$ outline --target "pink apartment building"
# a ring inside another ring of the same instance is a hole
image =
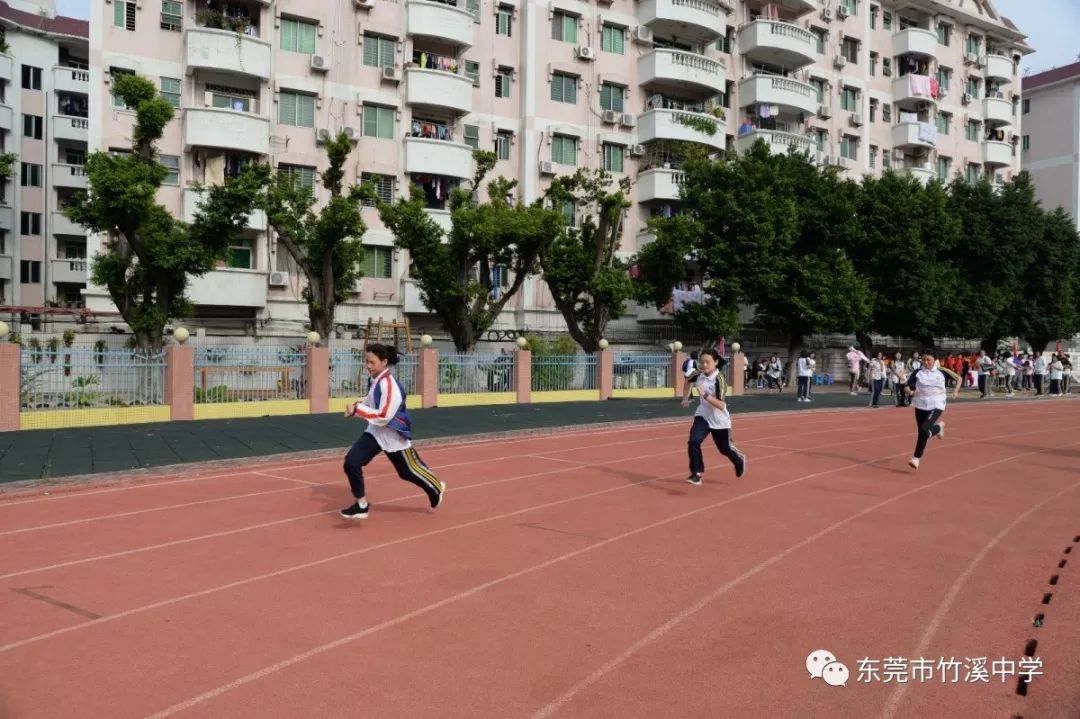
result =
[[[1080,61],[1023,78],[1024,95],[1021,112],[1025,123],[1021,143],[1022,168],[1031,175],[1038,198],[1046,209],[1063,208],[1080,228]]]
[[[134,116],[110,97],[109,84],[118,73],[137,72],[153,79],[179,110],[161,146],[162,161],[174,172],[160,199],[181,218],[191,217],[200,199],[191,184],[216,182],[257,158],[315,184],[324,162],[319,145],[323,133],[344,130],[356,139],[348,179],[373,178],[388,199],[415,183],[424,188],[433,218],[448,226],[447,191],[471,176],[473,147],[494,150],[499,159],[495,172],[519,180],[521,200],[535,200],[554,176],[585,166],[631,177],[635,204],[627,219],[622,251],[628,256],[650,237],[641,231],[650,215],[678,213],[679,157],[683,142],[741,151],[761,137],[777,152],[808,151],[820,162],[838,165],[855,176],[896,167],[920,178],[992,175],[1003,180],[1019,169],[1019,59],[1029,51],[1020,32],[985,0],[600,0],[326,0],[316,3],[294,0],[107,0],[92,3],[90,29],[90,147],[107,150],[126,150]],[[226,266],[192,283],[191,292],[200,320],[300,323],[305,317],[299,276],[257,212]],[[364,276],[337,318],[342,324],[362,324],[370,317],[408,316],[421,325],[429,315],[408,275],[408,264],[372,209],[366,213]],[[503,327],[558,328],[562,323],[542,283],[532,278],[500,322]],[[664,318],[649,308],[635,308],[623,328]],[[88,307],[108,308],[108,296],[91,285],[86,292]]]

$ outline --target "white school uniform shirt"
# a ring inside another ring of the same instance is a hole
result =
[[[908,383],[916,392],[912,398],[912,408],[923,410],[944,410],[946,406],[946,399],[948,391],[945,383],[946,375],[942,369],[936,367],[932,369],[919,368],[909,379]]]
[[[813,373],[812,359],[799,357],[797,363],[797,376],[802,377],[811,377]]]
[[[1047,374],[1047,361],[1044,357],[1040,356],[1034,361],[1034,374],[1039,375],[1043,375]]]
[[[403,393],[395,377],[387,369],[371,381],[369,390],[365,397],[353,405],[357,416],[368,420],[367,433],[372,435],[383,450],[387,452],[399,452],[411,447],[411,441],[394,429],[386,425],[394,417],[401,405]],[[381,407],[377,405],[374,398],[376,386],[381,382],[383,386]]]
[[[1049,365],[1050,373],[1050,380],[1062,380],[1064,367],[1060,361],[1055,361]]]
[[[726,382],[717,369],[710,375],[700,374],[693,384],[700,397],[698,408],[695,412],[695,417],[699,416],[705,419],[711,429],[731,429],[731,419],[727,410],[717,408],[704,399],[708,396],[714,396],[724,401],[726,397]]]

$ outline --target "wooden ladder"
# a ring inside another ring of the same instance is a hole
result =
[[[412,344],[410,323],[408,317],[401,321],[393,320],[384,320],[381,316],[377,321],[369,318],[365,334],[365,349],[371,343],[382,343],[384,330],[387,332],[387,340],[392,330],[393,343],[399,350],[403,348],[402,343],[402,335],[404,339],[404,351],[411,353],[413,349]]]

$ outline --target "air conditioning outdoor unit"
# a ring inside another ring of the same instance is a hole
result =
[[[288,286],[288,274],[284,272],[271,272],[269,276],[269,285],[272,287],[284,287]]]
[[[325,72],[329,70],[330,63],[328,58],[326,56],[318,55],[312,55],[310,58],[310,65],[313,70]]]
[[[625,127],[634,127],[636,123],[636,119],[634,115],[630,113],[622,113],[620,120],[620,124]]]
[[[579,59],[586,60],[594,60],[596,56],[595,50],[591,47],[587,46],[581,46],[576,49],[576,54]]]
[[[539,164],[539,168],[540,174],[547,175],[555,175],[555,170],[554,163],[550,161],[541,161]]]
[[[391,66],[384,66],[382,69],[382,80],[392,82],[400,82],[400,74],[398,68]]]

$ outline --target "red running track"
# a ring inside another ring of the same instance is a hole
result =
[[[0,498],[0,717],[535,717],[879,717],[1076,718],[1080,710],[1080,461],[1080,402],[1049,400],[950,406],[946,439],[932,441],[918,473],[906,467],[915,435],[912,411],[889,408],[736,416],[737,442],[750,459],[742,479],[708,446],[704,487],[685,483],[687,421],[428,448],[423,457],[450,486],[445,503],[435,512],[412,486],[393,478],[384,458],[371,465],[371,518],[351,523],[335,515],[350,500],[338,459],[186,474],[142,482],[102,482],[50,494],[28,491]],[[846,686],[831,686],[806,672],[806,655],[820,649],[832,653],[851,673]],[[985,656],[988,682],[971,669]],[[1040,672],[1021,684],[1026,665]]]

